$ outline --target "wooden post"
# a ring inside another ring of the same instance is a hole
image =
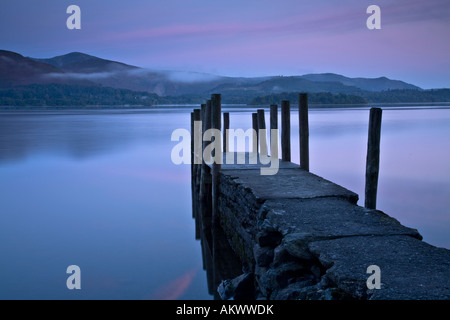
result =
[[[300,161],[300,168],[309,171],[309,131],[308,108],[308,95],[305,93],[300,93],[299,96],[299,139]]]
[[[265,118],[265,114],[264,109],[258,109],[257,112],[257,119],[258,131],[260,154],[264,156],[268,156],[267,141],[267,135],[265,134],[264,133],[266,129]]]
[[[201,121],[201,109],[194,109],[194,132],[192,133],[194,137],[194,173],[196,173],[198,168],[199,163],[200,165],[201,156],[199,153],[202,144],[201,127],[198,127],[198,122]],[[197,125],[196,127],[196,123],[197,121]]]
[[[282,160],[285,161],[291,161],[291,157],[290,134],[290,101],[284,99],[281,103],[281,138]]]
[[[203,137],[206,131],[211,128],[211,101],[207,99],[207,103],[204,106],[204,112],[202,120],[202,137]],[[204,177],[203,172],[206,172],[206,168],[208,167],[204,160],[203,153],[208,143],[208,141],[203,141],[203,138],[202,140],[202,177]],[[201,179],[200,187],[201,186],[202,188],[202,185],[206,179]]]
[[[213,276],[214,288],[217,288],[217,283],[219,276],[216,272],[216,268],[217,262],[219,257],[216,255],[221,254],[216,250],[217,244],[215,240],[217,236],[217,231],[220,224],[219,217],[218,203],[219,195],[219,172],[221,165],[217,163],[218,152],[222,151],[218,144],[215,144],[214,153],[214,159],[217,160],[212,163],[212,206],[211,229],[212,249],[213,271],[214,275]],[[211,128],[221,130],[221,94],[213,94],[211,97]],[[216,143],[216,139],[221,139],[220,135],[219,137],[214,137]]]
[[[203,151],[205,143],[203,140],[203,137],[205,132],[206,110],[206,104],[201,104],[201,112],[200,114],[202,123],[201,132],[201,137],[200,141],[201,147],[201,164],[205,163],[204,162],[203,155]],[[202,169],[202,166],[200,166],[200,173]],[[201,174],[198,176],[201,177]],[[200,186],[200,182],[199,180],[199,184]]]
[[[227,112],[225,113],[223,113],[223,119],[224,123],[223,130],[223,151],[224,153],[229,152],[228,129],[229,131],[230,125],[229,113]]]
[[[278,147],[278,141],[274,142],[272,142],[272,137],[271,130],[278,130],[278,106],[275,104],[270,106],[270,143],[272,147],[272,143],[276,143],[277,149]]]
[[[197,175],[199,168],[199,164],[197,163],[199,155],[196,153],[198,148],[199,139],[196,140],[196,129],[195,122],[200,121],[201,119],[201,109],[194,109],[193,116],[193,130],[191,133],[191,145],[193,140],[193,154],[192,177],[192,188],[194,205],[193,206],[193,218],[196,218],[198,210],[198,196]]]
[[[366,166],[365,198],[365,207],[369,209],[376,209],[377,189],[378,184],[379,168],[380,146],[381,129],[382,115],[382,109],[378,108],[371,108],[370,113],[369,121],[368,140],[368,144]]]
[[[194,157],[194,112],[191,112],[190,117],[190,124],[191,142],[191,174],[193,173]]]
[[[191,143],[191,183],[192,203],[192,216],[194,219],[195,215],[195,191],[194,180],[195,182],[194,175],[194,112],[190,112],[190,123]]]
[[[207,130],[211,129],[211,100],[207,100],[206,104],[205,105],[204,118],[202,123],[203,125],[202,132],[202,136],[204,135]],[[203,138],[202,140],[202,156],[206,147],[208,145],[208,141],[203,141]],[[204,159],[203,155],[202,158],[203,159],[202,164],[202,170],[206,169],[207,165],[204,160]]]
[[[214,150],[214,156],[215,160],[212,165],[212,223],[213,227],[219,225],[218,214],[218,207],[219,185],[219,172],[221,168],[221,164],[216,162],[223,161],[218,159],[220,155],[221,148],[220,147],[220,141],[216,144],[216,148]],[[213,129],[221,130],[221,94],[212,94],[211,99],[211,124]],[[213,139],[220,139],[220,137],[216,137]]]
[[[194,109],[194,133],[197,133],[195,134],[194,135],[194,164],[196,165],[200,164],[201,155],[198,154],[198,152],[201,148],[202,141],[201,132],[201,128],[199,127],[195,127],[195,122],[201,121],[201,109]],[[194,170],[196,170],[196,168],[194,165]]]
[[[205,116],[206,104],[201,104],[200,115],[200,119],[202,122],[202,126],[199,133],[200,137],[197,138],[197,142],[199,145],[198,151],[201,154],[197,156],[200,163],[196,165],[195,185],[196,205],[196,212],[195,217],[197,222],[200,230],[202,227],[202,218],[201,209],[202,207],[200,194],[201,184],[201,179],[203,168],[203,162],[204,164],[203,155],[203,144],[204,126]]]
[[[252,127],[255,133],[253,136],[253,148],[252,152],[256,154],[258,153],[259,139],[259,133],[258,126],[257,113],[252,113]]]
[[[203,122],[203,134],[209,129],[211,128],[211,100],[207,100],[206,102],[205,109],[205,116]],[[207,141],[203,141],[203,149],[207,146],[208,142]]]
[[[208,239],[210,238],[211,228],[212,201],[211,188],[211,170],[209,166],[208,166],[203,159],[202,165],[200,185],[199,199],[200,207],[200,214],[202,221],[202,228],[205,235]],[[211,128],[211,100],[207,100],[206,104],[204,117],[203,124],[203,136],[206,131]],[[202,152],[204,151],[209,142],[207,141],[203,141]]]

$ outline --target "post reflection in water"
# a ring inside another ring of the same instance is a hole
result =
[[[192,165],[192,192],[193,204],[192,208],[195,221],[195,238],[200,241],[202,253],[203,264],[203,268],[206,272],[208,291],[217,301],[222,299],[217,290],[222,281],[235,278],[243,273],[241,262],[232,249],[224,232],[220,225],[212,224],[211,174],[210,169],[205,163],[201,165]]]

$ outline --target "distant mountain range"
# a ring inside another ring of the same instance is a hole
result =
[[[139,69],[139,68],[122,63],[103,59],[77,52],[73,52],[68,54],[47,59],[31,59],[35,61],[45,63],[61,69],[62,70],[67,73],[88,74],[111,72],[117,72],[135,70]]]
[[[174,71],[159,71],[146,69],[77,52],[46,59],[40,59],[25,57],[15,52],[0,50],[0,95],[8,95],[12,100],[17,99],[17,90],[24,90],[31,85],[34,93],[38,94],[43,87],[51,85],[53,91],[58,85],[64,91],[70,90],[70,86],[85,87],[107,88],[127,90],[127,95],[131,95],[130,91],[137,92],[141,98],[136,100],[141,102],[149,96],[151,101],[159,103],[168,103],[175,102],[179,103],[194,102],[206,99],[212,93],[221,93],[227,102],[234,103],[249,103],[258,98],[296,92],[327,93],[328,99],[334,95],[340,95],[340,101],[354,101],[350,99],[341,99],[343,94],[364,99],[354,100],[357,104],[364,100],[366,96],[388,91],[402,91],[406,90],[425,91],[412,84],[397,80],[392,80],[385,77],[375,78],[352,78],[332,73],[314,74],[308,74],[300,76],[273,76],[249,78],[241,77],[228,77],[203,73]],[[70,93],[64,92],[63,97]]]

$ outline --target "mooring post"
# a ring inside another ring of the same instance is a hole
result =
[[[267,138],[266,131],[265,114],[264,109],[258,109],[257,112],[257,121],[259,142],[260,146],[259,145],[261,155],[266,156],[268,155]]]
[[[299,139],[300,161],[300,168],[309,171],[309,131],[308,108],[308,95],[305,93],[300,93],[299,96]]]
[[[194,112],[191,112],[190,115],[190,120],[191,144],[191,174],[193,173],[194,157]]]
[[[192,203],[192,217],[195,218],[195,191],[194,180],[195,182],[194,175],[194,112],[190,112],[190,122],[191,142],[191,183]]]
[[[219,172],[221,168],[221,163],[223,159],[221,153],[221,149],[220,136],[215,136],[214,139],[215,146],[214,151],[214,161],[212,164],[212,223],[213,227],[219,223],[218,218],[218,208],[219,186]],[[212,94],[211,99],[211,125],[213,129],[221,130],[221,94]]]
[[[206,104],[201,104],[200,115],[200,120],[202,121],[202,125],[199,129],[197,133],[200,136],[196,138],[199,145],[196,151],[200,153],[198,156],[199,163],[194,166],[196,166],[195,183],[195,197],[196,205],[195,209],[196,211],[195,215],[196,223],[196,239],[201,236],[201,231],[203,223],[202,220],[202,211],[201,194],[200,196],[201,188],[201,179],[203,168],[203,162],[204,164],[203,155],[203,143],[202,138],[204,134],[204,128],[205,114]]]
[[[195,174],[198,168],[198,164],[200,164],[201,156],[199,153],[202,143],[201,130],[201,126],[200,128],[199,123],[201,120],[201,109],[194,109],[194,126],[193,128],[194,130],[192,134],[194,139],[194,172]]]
[[[380,145],[382,115],[382,109],[378,108],[371,108],[369,118],[368,141],[366,165],[365,199],[365,207],[369,209],[376,209],[377,191],[379,171]]]
[[[228,129],[229,131],[230,125],[230,123],[229,112],[225,112],[224,114],[223,112],[223,152],[225,153],[229,152]]]
[[[278,106],[275,104],[274,104],[270,106],[270,144],[272,149],[272,144],[275,143],[277,150],[278,148],[278,141],[272,142],[272,130],[278,130]]]
[[[202,122],[201,131],[201,138],[199,139],[200,147],[199,149],[200,153],[200,159],[201,161],[197,175],[197,179],[198,189],[200,192],[201,174],[202,170],[204,161],[203,156],[203,147],[204,143],[203,138],[205,130],[205,124],[206,104],[201,104],[201,110],[200,117]]]
[[[191,144],[193,138],[193,157],[192,176],[193,194],[194,192],[193,198],[194,204],[193,209],[193,215],[194,219],[197,215],[198,207],[198,196],[197,173],[199,169],[199,156],[198,151],[200,146],[201,140],[201,136],[200,138],[201,130],[199,133],[198,123],[201,119],[201,109],[194,109],[193,116],[194,123],[193,126],[193,131],[191,131]]]
[[[219,254],[216,249],[217,243],[215,240],[217,236],[217,231],[220,224],[218,213],[219,184],[219,172],[221,168],[220,163],[217,163],[222,149],[220,145],[220,141],[221,137],[216,135],[214,138],[214,161],[212,164],[212,207],[211,228],[212,250],[214,287],[217,288],[218,275],[216,273],[216,267],[218,259],[217,254]],[[221,94],[213,94],[211,97],[211,125],[212,129],[221,130]]]
[[[254,130],[252,145],[253,143],[253,148],[252,152],[256,155],[258,153],[259,139],[258,121],[257,117],[257,113],[252,113],[252,126],[253,132]]]
[[[206,104],[202,104],[202,136],[203,137],[206,131],[206,130],[210,129],[211,125],[211,104],[209,99]],[[206,170],[207,165],[204,159],[203,154],[207,144],[207,140],[205,142],[202,137],[202,160],[201,169],[200,181],[199,186],[200,184],[199,198],[201,201],[204,190],[204,188],[203,190],[205,180],[204,178]]]
[[[202,130],[201,126],[199,126],[199,122],[201,121],[201,109],[194,109],[194,135],[193,133],[194,139],[194,171],[196,172],[197,167],[195,166],[201,163],[201,154],[199,154],[200,150],[201,150],[202,142],[201,130]]]
[[[284,99],[281,103],[281,138],[282,160],[285,161],[291,161],[291,157],[290,128],[290,101]]]
[[[278,129],[278,105],[275,104],[270,106],[270,129]]]
[[[204,160],[203,156],[200,184],[199,200],[200,208],[200,214],[202,221],[202,228],[204,233],[208,238],[210,237],[211,225],[212,204],[211,193],[211,170]],[[207,100],[206,103],[204,118],[202,132],[203,130],[202,137],[205,132],[211,128],[211,100]],[[203,141],[202,152],[203,154],[205,149],[209,142],[207,141]]]

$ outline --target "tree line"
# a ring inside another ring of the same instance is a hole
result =
[[[158,95],[145,92],[139,92],[123,89],[116,89],[107,87],[57,84],[49,84],[43,85],[35,84],[24,87],[20,87],[0,90],[0,105],[7,106],[87,106],[116,105],[137,105],[150,106],[158,103]]]
[[[71,106],[142,106],[146,107],[161,104],[198,104],[203,103],[209,98],[209,94],[170,96],[162,97],[152,93],[98,86],[69,85],[59,84],[36,84],[27,86],[0,90],[0,105],[20,107],[27,106],[52,106],[56,107]],[[450,102],[450,89],[415,90],[407,89],[401,89],[376,92],[363,91],[353,94],[321,92],[317,93],[309,93],[309,102],[313,104],[355,104],[362,105],[370,103],[419,103]],[[289,92],[260,96],[246,92],[240,93],[235,91],[229,94],[223,93],[223,103],[234,104],[263,105],[280,104],[282,100],[288,100],[292,103],[298,103],[298,92]]]
[[[353,94],[333,94],[324,92],[322,93],[309,93],[308,98],[309,102],[315,104],[357,104],[380,103],[425,103],[450,102],[450,89],[436,89],[426,90],[404,89],[396,89],[394,90],[390,90],[377,92],[361,91],[361,93]],[[282,93],[280,94],[273,94],[255,98],[251,100],[249,104],[254,105],[261,105],[280,104],[282,100],[288,100],[292,103],[298,103],[298,93]]]

